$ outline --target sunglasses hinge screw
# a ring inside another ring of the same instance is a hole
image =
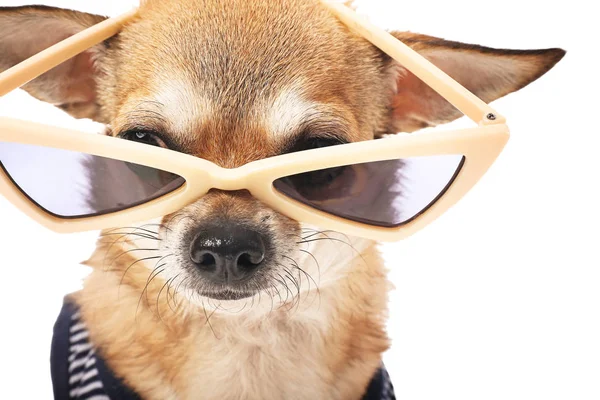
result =
[[[492,113],[488,113],[490,114],[487,114],[486,118],[491,121],[495,121],[497,117],[496,116],[496,115]]]

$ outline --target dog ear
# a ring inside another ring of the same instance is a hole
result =
[[[393,35],[422,55],[484,101],[490,102],[522,88],[539,78],[553,67],[565,55],[565,51],[561,49],[529,50],[503,50],[449,41],[429,36],[405,32],[394,32]],[[390,60],[395,87],[393,100],[391,105],[392,113],[388,133],[408,132],[452,121],[463,114],[413,74],[394,61]]]
[[[27,6],[25,7],[0,7],[0,72],[5,70],[19,63],[41,51],[81,31],[102,21],[104,17],[73,11],[41,6]],[[97,119],[98,107],[96,103],[96,89],[95,74],[97,73],[96,60],[104,48],[104,44],[100,44],[82,53],[63,63],[23,86],[24,89],[37,99],[48,102],[62,109],[77,118],[88,118]]]

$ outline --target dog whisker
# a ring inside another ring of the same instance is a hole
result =
[[[215,307],[213,311],[212,311],[210,315],[207,313],[206,308],[203,303],[202,311],[203,310],[206,320],[206,324],[208,325],[212,332],[215,338],[215,339],[219,339],[219,338],[212,325],[210,321],[210,318],[216,310],[217,308]]]
[[[313,277],[308,273],[297,265],[294,267],[296,268],[305,275],[307,279],[309,282],[309,293],[310,291],[310,280],[311,282],[311,279],[315,286],[315,292],[317,296],[315,297],[318,299],[319,303],[318,307],[320,310],[321,302],[321,292],[319,286],[315,281]],[[312,306],[313,303],[311,302],[312,303],[308,305],[308,307]]]
[[[180,283],[176,286],[174,294],[174,301],[176,301],[176,297],[179,292],[181,286],[187,284],[187,282],[189,279],[189,277],[185,277],[184,279],[180,280]],[[176,306],[179,307],[179,306],[176,302]]]
[[[314,261],[317,267],[318,273],[319,275],[318,278],[320,284],[321,276],[321,270],[320,265],[318,261],[312,252],[302,249],[300,249],[298,250],[309,255]]]
[[[279,281],[286,290],[286,298],[284,302],[282,302],[282,306],[287,303],[288,303],[289,297],[290,294],[294,295],[293,294],[290,289],[286,282],[286,279],[281,274],[277,273],[281,280]]]
[[[283,302],[283,298],[282,300],[281,294],[278,287],[277,287],[276,283],[282,284],[283,283],[276,278],[272,276],[271,275],[270,280],[275,282],[271,283],[271,287],[276,291],[279,298],[280,304],[284,303]]]
[[[160,310],[160,299],[161,295],[166,287],[167,287],[169,283],[173,278],[170,278],[163,284],[157,295],[156,304],[156,312],[159,319],[165,326],[168,330],[170,330],[170,326],[166,323],[162,317]]]
[[[325,237],[327,238],[318,238],[303,240],[296,243],[299,244],[303,244],[321,241],[328,241],[326,240],[337,242],[353,247],[351,244],[343,240],[335,238]]]
[[[294,277],[291,271],[286,267],[280,264],[280,265],[283,269],[285,276],[287,276],[290,281],[294,286],[296,289],[296,295],[292,295],[292,308],[296,308],[297,311],[298,309],[301,298],[301,287],[299,283]]]
[[[297,244],[305,244],[322,241],[326,241],[328,240],[339,243],[343,244],[349,247],[354,253],[355,254],[360,257],[363,262],[364,262],[366,266],[368,264],[364,257],[362,253],[358,250],[350,243],[340,239],[328,237],[324,237],[326,238],[318,238],[297,242]]]
[[[331,230],[318,230],[307,228],[304,229],[309,230],[310,230],[314,232],[314,234],[310,235],[304,239],[307,239],[314,236],[319,235],[325,236],[327,238],[331,238],[330,234],[340,235],[343,236],[348,243],[352,241],[351,240],[350,237],[342,232],[335,231]]]
[[[114,233],[110,233],[100,234],[99,237],[100,238],[108,237],[113,236],[120,236],[118,235],[127,236],[137,236],[137,237],[146,239],[150,240],[161,241],[161,239],[150,234],[143,233],[129,232],[116,232]]]
[[[135,261],[126,268],[121,278],[119,285],[119,291],[122,284],[127,273],[134,265],[140,262],[141,262],[153,259],[158,259],[162,257],[160,256],[151,256],[153,257],[148,257],[139,259]]]
[[[106,250],[104,259],[103,260],[103,265],[106,265],[106,259],[110,253],[113,246],[118,243],[121,239],[125,238],[125,242],[129,236],[133,235],[139,237],[149,236],[147,238],[151,240],[159,240],[156,238],[152,237],[147,233],[151,233],[157,235],[159,234],[141,227],[120,227],[118,228],[114,228],[107,231],[103,235],[111,234],[118,230],[128,229],[132,229],[132,232],[123,233],[122,236],[118,237],[114,242],[110,244]],[[144,233],[138,231],[147,231]],[[115,233],[116,235],[120,235],[120,233]]]
[[[143,227],[148,226],[154,225],[152,224],[144,224],[146,225],[136,226],[125,226],[117,227],[105,230],[105,232],[109,233],[113,232],[117,230],[124,229],[141,230],[145,231],[149,233],[157,233],[153,231],[145,228]]]
[[[154,251],[158,251],[159,249],[139,248],[135,248],[123,252],[116,256],[109,265],[109,267],[113,265],[117,259],[118,259],[123,256],[134,252],[143,251],[150,251],[148,252]]]
[[[174,297],[173,297],[175,293],[171,294],[170,292],[171,292],[172,287],[169,283],[169,285],[167,289],[167,303],[174,314],[176,314],[178,310],[177,311],[177,306],[175,302],[174,301]],[[173,279],[173,281],[177,281],[176,280],[179,276],[179,274],[177,274]],[[175,307],[174,310],[171,304],[171,301],[172,301]]]
[[[146,302],[149,306],[147,295],[147,288],[154,278],[161,274],[166,269],[162,268],[167,264],[165,262],[157,267],[151,272],[143,289],[140,295],[136,309],[135,316],[136,322],[137,320],[137,316],[139,308],[140,305],[145,293],[146,293]]]

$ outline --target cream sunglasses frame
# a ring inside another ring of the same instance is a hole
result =
[[[403,65],[476,123],[478,127],[467,129],[398,136],[377,140],[354,143],[277,156],[252,162],[235,169],[226,169],[206,160],[170,150],[100,135],[93,135],[31,122],[0,117],[0,141],[58,148],[135,163],[171,172],[185,178],[185,184],[174,191],[143,204],[109,214],[77,218],[60,218],[45,211],[30,200],[0,168],[0,193],[27,215],[49,229],[62,233],[67,233],[111,228],[170,214],[192,203],[212,189],[229,191],[246,189],[256,198],[283,214],[298,221],[349,234],[380,241],[393,241],[408,237],[434,220],[464,196],[484,174],[501,152],[509,137],[509,131],[504,118],[493,109],[423,57],[386,32],[357,15],[353,10],[341,4],[323,0],[323,4],[354,32],[364,37]],[[274,189],[273,182],[281,177],[327,168],[360,163],[433,155],[463,155],[465,159],[460,171],[444,193],[422,213],[405,224],[391,228],[374,226],[345,219],[318,210],[290,198]],[[0,74],[0,97],[10,92],[59,64],[117,33],[123,25],[136,16],[137,9],[120,16],[106,20],[45,50]]]

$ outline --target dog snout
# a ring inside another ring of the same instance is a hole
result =
[[[200,272],[203,277],[214,283],[223,284],[241,283],[249,280],[264,263],[265,257],[265,238],[259,233],[253,230],[238,226],[232,227],[216,227],[199,231],[190,244],[190,259]]]

